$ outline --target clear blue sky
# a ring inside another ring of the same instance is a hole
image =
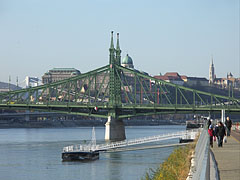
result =
[[[0,81],[7,82],[10,74],[14,84],[17,75],[22,82],[26,76],[35,76],[40,77],[51,68],[58,67],[73,67],[85,72],[107,64],[109,55],[110,31],[120,32],[120,43],[123,58],[128,53],[133,59],[135,68],[145,71],[153,75],[168,72],[178,72],[183,75],[202,77],[208,77],[209,66],[212,54],[214,59],[215,69],[217,77],[225,77],[227,73],[231,71],[235,77],[239,77],[240,72],[239,41],[239,0],[116,0],[0,0]]]

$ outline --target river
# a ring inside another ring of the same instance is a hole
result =
[[[155,168],[167,158],[173,150],[174,147],[123,152],[105,153],[100,153],[100,157],[99,160],[84,163],[80,162],[61,162],[61,156],[62,148],[69,145],[82,143],[91,139],[91,134],[92,128],[88,127],[80,127],[76,128],[44,128],[38,129],[34,128],[8,129],[0,129],[0,179],[3,180],[138,180],[151,168]],[[126,133],[127,139],[163,134],[184,130],[185,126],[166,126],[136,126],[126,127]],[[104,127],[97,127],[95,128],[97,143],[104,143]],[[161,144],[177,143],[178,139],[174,139],[170,140],[166,140],[158,143]]]

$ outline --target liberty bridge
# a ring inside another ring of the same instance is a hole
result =
[[[145,73],[140,72],[132,68],[128,68],[121,66],[121,52],[119,38],[119,33],[117,33],[117,40],[116,47],[114,47],[113,32],[111,34],[111,41],[109,51],[109,63],[104,66],[83,74],[59,81],[43,85],[2,93],[0,93],[0,109],[10,109],[38,111],[62,113],[66,113],[78,115],[104,118],[108,119],[105,125],[105,140],[123,140],[126,138],[125,133],[125,128],[122,119],[131,117],[164,114],[170,114],[179,113],[186,114],[197,113],[202,114],[215,113],[219,113],[223,110],[230,114],[240,114],[240,100],[231,96],[225,96],[197,90],[168,82],[152,77]]]

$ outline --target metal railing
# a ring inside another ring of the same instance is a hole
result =
[[[209,180],[210,178],[210,157],[209,138],[208,134],[207,129],[204,128],[201,133],[195,148],[195,152],[191,160],[191,166],[188,178],[186,179],[189,180]]]
[[[85,145],[76,145],[68,146],[63,148],[63,152],[69,152],[88,151],[105,151],[109,149],[113,149],[120,148],[128,146],[138,145],[148,143],[160,141],[170,139],[178,138],[191,139],[195,139],[195,137],[199,130],[195,129],[197,130],[192,130],[176,132],[175,133],[165,134],[154,136],[140,138],[128,140],[121,141],[109,143],[110,144],[101,144],[97,145],[92,143]]]

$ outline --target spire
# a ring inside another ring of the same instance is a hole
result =
[[[113,31],[111,31],[111,41],[109,51],[110,52],[109,59],[109,64],[114,64],[115,62],[115,52],[113,40]]]
[[[216,77],[215,74],[214,69],[213,58],[213,54],[211,60],[211,61],[209,69],[209,83],[212,84],[213,84]]]
[[[117,41],[116,50],[120,51],[118,50],[120,50],[119,39],[119,33],[117,33]]]
[[[120,65],[121,63],[121,53],[119,41],[119,33],[117,33],[117,39],[116,52],[116,61],[117,65]]]
[[[111,31],[111,40],[110,49],[114,49],[113,36],[113,31]]]
[[[213,54],[211,60],[211,64],[213,67]]]

